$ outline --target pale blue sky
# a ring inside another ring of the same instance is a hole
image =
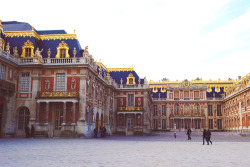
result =
[[[38,4],[34,4],[34,1],[7,1],[1,2],[0,19],[4,21],[9,21],[13,20],[27,22],[34,26],[37,30],[56,29],[64,29],[69,33],[73,33],[74,28],[83,48],[88,44],[89,50],[96,60],[100,60],[109,67],[130,67],[133,65],[139,76],[154,80],[159,80],[164,77],[174,80],[194,79],[197,77],[216,80],[219,78],[223,79],[232,78],[245,75],[250,72],[249,68],[250,44],[250,0],[163,0],[133,0],[121,1],[117,0],[75,1],[68,1],[64,0],[58,1],[51,1],[45,0]]]

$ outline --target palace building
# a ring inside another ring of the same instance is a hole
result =
[[[172,81],[166,79],[157,82],[147,81],[146,77],[140,78],[133,68],[108,68],[99,61],[95,61],[87,46],[83,49],[78,40],[76,34],[68,34],[63,30],[47,30],[43,31],[37,30],[28,23],[13,21],[0,22],[0,137],[20,137],[25,136],[25,127],[34,125],[36,136],[47,137],[67,137],[92,136],[95,128],[99,131],[101,127],[105,127],[109,135],[117,133],[127,135],[139,135],[148,134],[152,131],[184,131],[188,128],[197,131],[201,131],[205,128],[216,130],[249,131],[249,114],[250,85],[249,81],[250,73],[241,78],[215,81],[211,80],[207,81],[198,78],[194,80]]]

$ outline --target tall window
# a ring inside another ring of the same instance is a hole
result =
[[[24,92],[28,92],[29,90],[29,73],[22,73],[21,78],[21,91]]]
[[[221,107],[221,105],[217,105],[217,116],[222,116]]]
[[[222,129],[222,119],[218,119],[217,121],[218,125],[218,129]]]
[[[154,110],[154,115],[157,115],[157,105],[154,105],[154,109],[153,112]]]
[[[158,120],[156,119],[154,119],[154,129],[157,130],[158,128]]]
[[[162,119],[162,129],[166,129],[166,119]]]
[[[25,51],[25,57],[31,57],[31,48],[26,48]]]
[[[60,49],[60,56],[61,58],[65,58],[66,56],[66,49]]]
[[[179,104],[175,104],[174,108],[175,107],[175,108],[174,111],[175,109],[175,114],[179,114]]]
[[[25,107],[21,107],[18,113],[18,129],[20,130],[24,130],[25,127],[28,126],[29,122],[30,114],[29,109]]]
[[[190,113],[190,108],[189,104],[185,104],[184,107],[184,114],[186,114]]]
[[[187,100],[189,99],[189,91],[184,91],[184,99]]]
[[[128,107],[133,107],[134,105],[134,94],[128,94]]]
[[[179,99],[179,91],[174,91],[174,99]]]
[[[208,116],[213,116],[213,106],[212,105],[208,105]]]
[[[1,65],[0,63],[1,68],[0,71],[1,69],[0,73],[1,71],[0,75],[0,79],[4,80],[5,79],[5,75],[6,67],[5,65]]]
[[[194,109],[194,113],[196,114],[200,114],[200,105],[199,104],[195,104]]]
[[[197,99],[198,101],[199,97],[199,91],[194,91],[194,99]]]
[[[166,105],[162,105],[162,115],[166,115]]]
[[[56,76],[56,91],[65,91],[65,73],[57,73]]]
[[[209,129],[213,129],[213,119],[209,119]]]

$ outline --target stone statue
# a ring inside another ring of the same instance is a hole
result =
[[[51,52],[50,48],[49,47],[47,54],[48,52],[48,58],[50,58]]]
[[[16,46],[15,48],[14,46],[13,50],[13,54],[15,57],[19,57],[18,51]]]
[[[10,46],[8,41],[6,48],[6,52],[10,53]]]
[[[71,88],[74,89],[76,88],[76,82],[75,78],[72,78],[71,83]]]
[[[38,47],[37,50],[35,52],[35,58],[39,61],[37,62],[42,63],[42,57],[41,53],[43,50],[43,48],[40,52]]]
[[[159,94],[159,98],[161,98],[160,92]]]
[[[74,46],[73,55],[75,58],[76,56],[76,52],[77,54],[76,48]]]
[[[141,81],[139,77],[138,82],[139,86],[140,85],[140,81]]]
[[[120,83],[121,81],[121,86],[123,83],[123,79],[121,77]]]

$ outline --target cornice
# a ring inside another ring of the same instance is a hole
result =
[[[76,34],[54,34],[40,35],[38,34],[34,31],[10,31],[4,32],[3,30],[3,34],[7,37],[13,38],[14,37],[18,37],[16,38],[23,37],[34,37],[40,40],[58,40],[77,39],[77,38]]]
[[[134,71],[134,68],[132,67],[130,68],[108,68],[108,71],[111,72],[115,72],[128,71]]]

